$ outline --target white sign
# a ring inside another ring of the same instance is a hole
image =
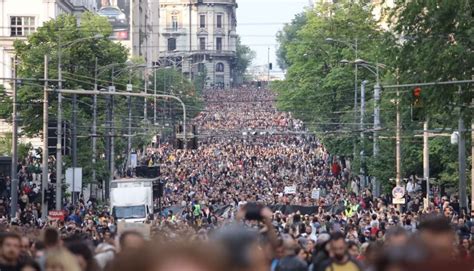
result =
[[[133,85],[131,84],[127,84],[126,86],[127,92],[131,92],[133,88]]]
[[[292,185],[294,186],[286,186],[284,189],[284,193],[287,194],[296,194],[296,185]]]
[[[75,192],[82,192],[82,168],[68,168],[66,171],[66,183],[68,186],[67,191],[70,192],[74,191]],[[73,171],[74,173],[74,179],[73,176]]]
[[[320,189],[318,188],[314,188],[312,191],[312,193],[311,198],[317,200],[320,198]]]
[[[405,198],[399,198],[401,199],[393,198],[393,204],[405,204]]]
[[[130,156],[130,164],[132,168],[136,168],[137,166],[137,154],[135,153],[131,153]]]

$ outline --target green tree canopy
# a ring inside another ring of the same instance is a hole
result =
[[[251,64],[256,55],[254,51],[252,51],[250,47],[241,43],[241,41],[240,37],[237,37],[236,52],[236,58],[234,68],[234,84],[241,84],[243,81],[246,72],[248,68]]]

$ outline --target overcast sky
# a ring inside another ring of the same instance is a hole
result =
[[[290,22],[294,15],[302,11],[309,2],[308,0],[237,0],[238,5],[237,14],[237,32],[241,37],[242,43],[250,46],[257,54],[254,65],[266,65],[268,56],[268,48],[270,48],[270,62],[274,63],[274,67],[277,67],[275,59],[276,41],[276,33],[283,27],[284,23]]]

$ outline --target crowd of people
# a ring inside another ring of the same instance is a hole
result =
[[[109,210],[92,201],[79,200],[77,204],[66,204],[64,221],[40,221],[40,203],[36,199],[39,192],[34,167],[21,167],[26,179],[20,182],[19,216],[8,221],[8,178],[1,182],[0,192],[5,201],[0,202],[1,231],[0,244],[0,270],[60,270],[69,271],[122,270],[167,271],[262,270],[290,271],[365,270],[443,270],[445,263],[456,270],[472,270],[470,263],[474,253],[471,249],[474,238],[474,224],[453,198],[441,197],[424,204],[421,190],[414,177],[407,185],[406,205],[400,207],[392,204],[391,194],[376,196],[351,173],[349,161],[331,154],[317,138],[306,130],[303,123],[288,113],[277,111],[275,104],[276,96],[270,90],[242,88],[230,90],[204,90],[205,108],[194,120],[199,136],[199,146],[195,149],[177,149],[167,143],[149,150],[148,159],[153,159],[152,164],[159,164],[164,185],[163,196],[160,200],[163,206],[149,222],[150,235],[134,230],[120,230]]]

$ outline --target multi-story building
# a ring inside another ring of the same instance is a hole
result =
[[[66,13],[76,14],[80,19],[80,14],[86,11],[95,11],[97,8],[97,0],[0,0],[0,77],[7,78],[12,77],[12,60],[14,56],[14,51],[13,44],[16,39],[26,39],[27,36],[32,33],[45,22],[56,17],[61,14]],[[9,81],[4,80],[0,80],[0,84],[3,84],[10,91]]]
[[[228,88],[232,85],[233,69],[236,53],[236,41],[237,37],[236,30],[236,11],[237,5],[236,0],[160,0],[159,43],[159,58],[158,65],[163,66],[173,66],[182,70],[184,75],[192,78],[201,73],[206,73],[206,86]]]
[[[98,15],[106,17],[111,24],[113,29],[113,34],[111,38],[122,44],[130,50],[130,56],[143,58],[150,66],[152,62],[152,51],[153,47],[152,43],[153,31],[154,33],[153,25],[158,23],[154,18],[154,14],[158,14],[158,0],[96,0],[98,7]]]
[[[0,0],[0,78],[11,78],[13,69],[14,51],[13,45],[15,40],[22,39],[26,39],[28,35],[32,33],[45,22],[55,18],[61,14],[67,13],[76,15],[80,21],[80,15],[86,11],[93,11],[97,10],[97,0]],[[4,121],[0,119],[0,136],[11,131],[11,126]],[[10,80],[4,80],[0,79],[0,84],[6,88],[7,93],[11,93],[11,87]],[[39,146],[41,141],[39,138],[32,139],[22,138],[22,141],[30,142],[35,146]]]

